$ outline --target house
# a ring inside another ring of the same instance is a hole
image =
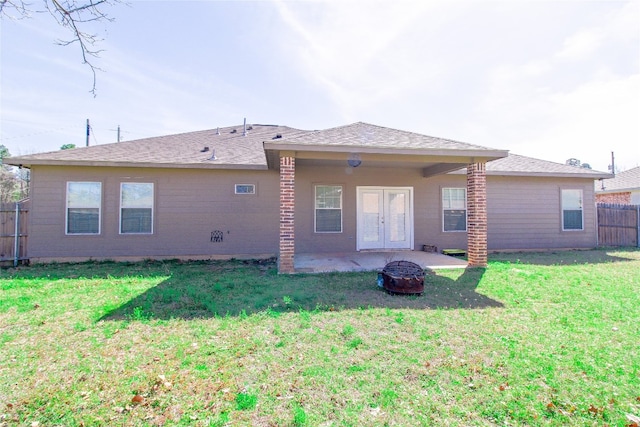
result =
[[[487,251],[560,248],[591,248],[597,245],[594,181],[610,174],[510,154],[506,151],[358,122],[325,130],[305,131],[283,126],[251,124],[10,158],[8,163],[31,169],[31,198],[28,257],[34,262],[98,259],[278,257],[280,273],[294,272],[294,254],[384,250],[418,250],[424,245],[467,250],[469,266],[486,266]]]
[[[596,203],[603,203],[635,205],[640,205],[640,167],[637,167],[618,173],[615,177],[607,179],[603,179],[596,183]]]

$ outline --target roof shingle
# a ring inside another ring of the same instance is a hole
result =
[[[493,151],[494,149],[477,145],[419,134],[361,122],[328,129],[309,132],[282,141],[282,145],[303,145],[316,146],[368,148],[430,150],[480,150]]]
[[[607,173],[549,161],[510,153],[507,157],[502,158],[488,162],[486,166],[487,175],[547,176],[552,177],[576,177],[597,179],[612,176]],[[452,173],[466,173],[466,168]]]
[[[619,173],[613,178],[603,180],[602,185],[598,185],[597,192],[604,192],[640,190],[640,166]]]
[[[10,158],[7,163],[17,165],[47,164],[72,165],[77,164],[97,166],[137,166],[215,168],[253,168],[266,169],[266,160],[262,142],[280,135],[284,138],[307,132],[283,126],[269,125],[248,125],[247,135],[243,137],[243,125],[230,127],[134,140],[108,144],[77,148]],[[215,153],[215,159],[211,158]]]

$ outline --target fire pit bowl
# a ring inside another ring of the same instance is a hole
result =
[[[422,294],[424,290],[424,278],[425,274],[423,269],[418,264],[408,261],[394,261],[389,263],[385,266],[380,274],[382,279],[382,286],[387,292],[395,294]]]

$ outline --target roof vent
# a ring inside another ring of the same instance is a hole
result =
[[[220,129],[221,128],[217,127],[216,135],[220,135]]]
[[[277,134],[271,139],[281,139],[282,137],[282,135],[281,134]]]
[[[209,151],[209,147],[208,146],[204,146],[204,148],[200,151],[203,152],[207,152]]]
[[[236,131],[238,130],[234,129],[229,133],[234,134],[238,132]]]
[[[210,158],[207,160],[217,160],[215,153],[215,150],[212,150],[212,154]]]
[[[246,136],[247,135],[247,131],[246,118],[244,118],[243,131],[243,136]]]

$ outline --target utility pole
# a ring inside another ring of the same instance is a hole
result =
[[[611,164],[609,165],[609,169],[614,176],[616,172],[615,169],[615,162],[614,153],[612,150],[611,155]]]
[[[90,134],[90,123],[88,118],[86,121],[86,144],[87,148],[89,146]]]
[[[117,138],[116,142],[121,142],[121,128],[119,124],[117,127],[117,129],[108,129],[111,131],[116,131],[117,133]]]

